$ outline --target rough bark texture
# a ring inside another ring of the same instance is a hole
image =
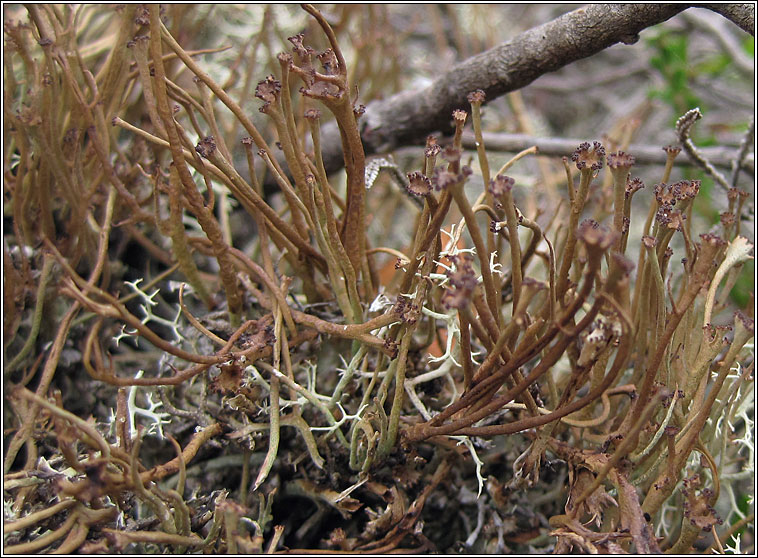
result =
[[[646,4],[624,4],[620,5],[591,5],[577,9],[554,20],[529,30],[509,41],[459,63],[425,89],[399,93],[387,99],[370,103],[362,120],[362,135],[367,153],[387,151],[399,146],[422,142],[429,133],[437,131],[446,132],[450,130],[450,116],[453,110],[467,107],[466,95],[477,89],[484,90],[488,101],[525,86],[544,74],[558,69],[574,61],[591,56],[618,42],[629,44],[635,43],[641,30],[664,21],[686,9],[688,5]],[[338,148],[325,154],[325,165],[333,169],[340,168],[342,163],[337,130],[329,128],[321,145]]]
[[[641,30],[664,21],[690,7],[686,4],[594,4],[580,8],[521,34],[509,41],[459,63],[425,89],[401,92],[387,99],[370,103],[360,123],[366,154],[388,151],[401,146],[417,144],[422,145],[425,137],[432,132],[447,132],[451,131],[450,116],[453,110],[468,107],[466,95],[477,89],[485,90],[488,101],[525,86],[544,74],[557,70],[570,63],[595,54],[617,43],[634,44]],[[328,172],[339,170],[343,162],[337,126],[326,126],[322,131],[325,165]],[[717,5],[701,5],[716,11],[752,34],[754,6],[741,4]]]
[[[703,7],[718,13],[733,22],[746,32],[754,36],[755,16],[755,4],[703,4],[696,7]]]

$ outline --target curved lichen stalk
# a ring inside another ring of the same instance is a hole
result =
[[[290,69],[301,77],[307,86],[300,90],[304,95],[318,99],[334,114],[339,128],[342,143],[347,180],[347,194],[345,214],[340,233],[345,249],[356,273],[360,270],[364,270],[364,281],[370,281],[365,255],[365,154],[357,122],[357,118],[362,111],[355,108],[349,94],[350,89],[345,61],[332,29],[321,13],[310,5],[306,4],[302,8],[315,18],[329,39],[331,48],[318,56],[326,73],[317,72],[311,65],[312,49],[302,46],[302,35],[289,38],[295,46],[297,64],[292,64]]]

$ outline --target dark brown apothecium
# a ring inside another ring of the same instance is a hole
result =
[[[207,136],[198,142],[195,148],[196,152],[202,157],[207,158],[211,156],[215,151],[217,146],[216,145],[214,136]]]
[[[488,192],[496,199],[500,199],[502,196],[511,191],[515,183],[513,178],[503,175],[498,174],[495,178],[491,179],[488,185]]]
[[[419,171],[415,171],[407,174],[409,182],[406,186],[408,192],[416,196],[425,196],[432,192],[432,185],[431,180]]]
[[[269,75],[263,80],[258,83],[255,90],[255,96],[265,102],[259,109],[260,112],[266,113],[272,105],[276,103],[279,97],[281,90],[281,84],[273,75]]]
[[[599,170],[602,168],[605,155],[605,149],[599,142],[594,141],[591,147],[588,142],[581,143],[571,156],[571,158],[576,164],[577,169],[581,171],[587,168],[594,170]]]

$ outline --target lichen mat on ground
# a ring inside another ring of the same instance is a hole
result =
[[[740,96],[752,88],[753,12],[735,4],[697,10],[683,5],[499,6],[407,5],[259,6],[32,5],[7,7],[4,16],[4,552],[13,553],[528,553],[739,553],[754,549],[754,324],[753,319],[754,123]],[[712,90],[689,87],[701,77],[730,89],[729,103]],[[624,82],[653,77],[639,95]],[[585,110],[597,94],[604,110]],[[719,55],[701,48],[709,36]],[[586,138],[565,146],[572,131]],[[506,42],[494,30],[514,29]],[[562,138],[544,137],[554,125]],[[690,46],[687,32],[704,39]]]

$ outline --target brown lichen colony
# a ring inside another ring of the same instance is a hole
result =
[[[8,553],[254,553],[273,552],[682,553],[726,550],[752,522],[751,499],[740,498],[753,472],[753,304],[730,295],[749,269],[753,249],[745,221],[753,213],[753,198],[733,181],[724,188],[705,170],[674,166],[680,147],[664,147],[666,165],[642,177],[628,137],[606,135],[550,161],[531,147],[510,158],[487,148],[489,93],[474,87],[449,116],[448,128],[373,164],[363,143],[371,110],[357,101],[379,73],[389,84],[395,57],[367,51],[356,37],[349,66],[343,20],[305,4],[306,30],[281,35],[291,52],[278,54],[266,6],[262,26],[230,67],[208,69],[222,49],[187,50],[183,45],[205,26],[180,26],[194,6],[30,6],[22,21],[5,20],[4,197],[4,550]],[[341,140],[341,172],[323,160],[326,140]],[[695,113],[679,121],[676,136],[689,154]]]

